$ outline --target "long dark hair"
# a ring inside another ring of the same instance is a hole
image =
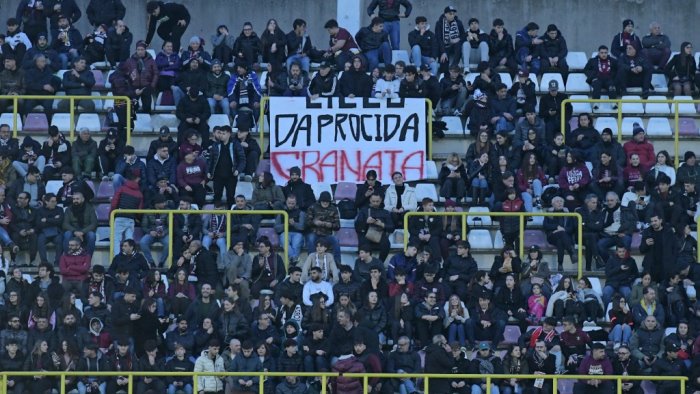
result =
[[[523,176],[525,180],[536,179],[538,171],[539,165],[537,160],[537,156],[532,152],[527,152],[524,157],[521,165],[521,169]],[[535,164],[530,165],[530,160],[531,156],[535,158]]]

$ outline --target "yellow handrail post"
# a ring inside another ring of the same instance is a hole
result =
[[[284,215],[283,216],[285,217],[284,224],[284,258],[285,266],[288,267],[289,244],[289,220],[288,215],[286,211],[284,211]]]
[[[321,377],[322,386],[321,390],[321,394],[326,394],[327,392],[327,386],[328,382],[327,379],[327,375],[323,374]]]
[[[621,109],[622,101],[619,99],[614,101],[618,104],[617,113],[617,139],[620,144],[622,141],[622,107]]]
[[[170,260],[170,266],[172,266],[174,260],[173,251],[173,246],[174,240],[173,236],[174,226],[174,214],[171,210],[168,214],[168,235],[169,239],[168,246],[168,260]]]
[[[430,394],[429,391],[429,381],[430,377],[426,375],[424,379],[424,394]]]
[[[674,160],[675,164],[675,168],[678,168],[679,164],[679,156],[680,152],[679,141],[679,103],[674,101],[674,138],[675,158]]]
[[[583,225],[582,218],[580,214],[576,213],[577,217],[578,232],[577,233],[577,242],[578,246],[577,251],[578,279],[581,279],[583,275],[583,257],[582,259],[583,239],[582,235]]]
[[[134,375],[133,374],[129,374],[128,377],[128,386],[127,393],[129,394],[133,394]]]
[[[18,136],[17,123],[18,110],[19,102],[19,96],[13,96],[13,121],[12,125],[13,133],[13,138],[17,138]]]
[[[68,96],[69,102],[69,119],[70,123],[69,128],[69,135],[70,141],[74,141],[74,131],[75,109],[75,100],[73,96]]]
[[[63,373],[60,377],[60,394],[65,394],[66,386],[66,381],[65,383],[66,375],[64,374]]]
[[[486,394],[490,394],[492,393],[491,386],[491,377],[492,376],[488,375],[486,377]]]
[[[3,372],[3,373],[0,374],[0,393],[5,394],[7,391],[7,382],[8,378],[7,374]]]
[[[553,378],[552,377],[552,381],[553,389],[552,394],[557,394],[558,388],[558,379],[555,374]]]
[[[260,159],[262,160],[264,156],[264,152],[266,151],[264,144],[264,136],[265,128],[264,130],[265,110],[265,106],[269,102],[269,98],[270,97],[266,96],[261,99],[260,106],[260,112],[258,125],[258,129],[260,141],[260,145],[261,153]]]
[[[681,380],[680,382],[679,380],[680,388],[680,394],[686,394],[686,387],[685,382]]]
[[[114,255],[114,242],[111,241],[115,239],[114,226],[114,224],[116,212],[116,210],[112,210],[110,213],[109,225],[110,229],[110,239],[109,254],[109,258],[112,259]]]
[[[231,221],[231,216],[230,212],[227,212],[226,217],[226,240],[227,250],[231,249],[233,245],[231,245],[231,224],[230,219]],[[220,251],[220,253],[225,253],[222,251]]]
[[[194,372],[192,376],[193,380],[193,393],[197,393],[199,392],[198,387],[198,373]]]
[[[368,389],[368,382],[369,378],[366,374],[363,378],[363,391],[364,393],[368,393],[370,392]]]
[[[525,224],[524,215],[520,215],[519,218],[519,235],[520,239],[519,246],[519,255],[520,257],[524,256],[524,242]]]
[[[617,391],[616,389],[617,394],[622,394],[622,381],[619,377],[616,381],[617,387]]]
[[[265,377],[263,372],[261,372],[259,376],[259,394],[264,394],[264,389]]]
[[[461,228],[462,232],[461,236],[461,240],[466,241],[468,236],[467,231],[467,224],[466,217],[462,216],[461,219]],[[407,237],[404,237],[404,239],[407,239]]]
[[[131,141],[131,134],[133,130],[131,128],[132,104],[131,100],[127,98],[126,103],[126,134],[127,132],[126,140],[126,144],[129,145]]]

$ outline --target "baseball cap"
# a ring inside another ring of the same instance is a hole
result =
[[[453,12],[457,13],[457,9],[453,6],[446,6],[443,11],[444,13]]]
[[[529,72],[526,70],[522,70],[522,69],[518,71],[518,77],[530,78],[529,77]]]
[[[491,348],[490,344],[489,343],[484,341],[479,343],[479,350],[490,350]]]
[[[558,81],[554,80],[550,80],[548,86],[549,90],[551,91],[555,91],[559,89],[559,86]]]

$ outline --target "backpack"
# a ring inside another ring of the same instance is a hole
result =
[[[337,207],[339,212],[340,219],[353,220],[357,217],[357,210],[355,206],[354,202],[346,198],[342,200],[337,203]]]

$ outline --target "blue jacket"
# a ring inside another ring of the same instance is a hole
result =
[[[146,167],[146,173],[147,185],[151,188],[155,188],[159,178],[167,176],[170,184],[176,184],[176,162],[174,156],[169,156],[166,160],[162,162],[158,159],[156,154],[153,159],[148,161]]]

